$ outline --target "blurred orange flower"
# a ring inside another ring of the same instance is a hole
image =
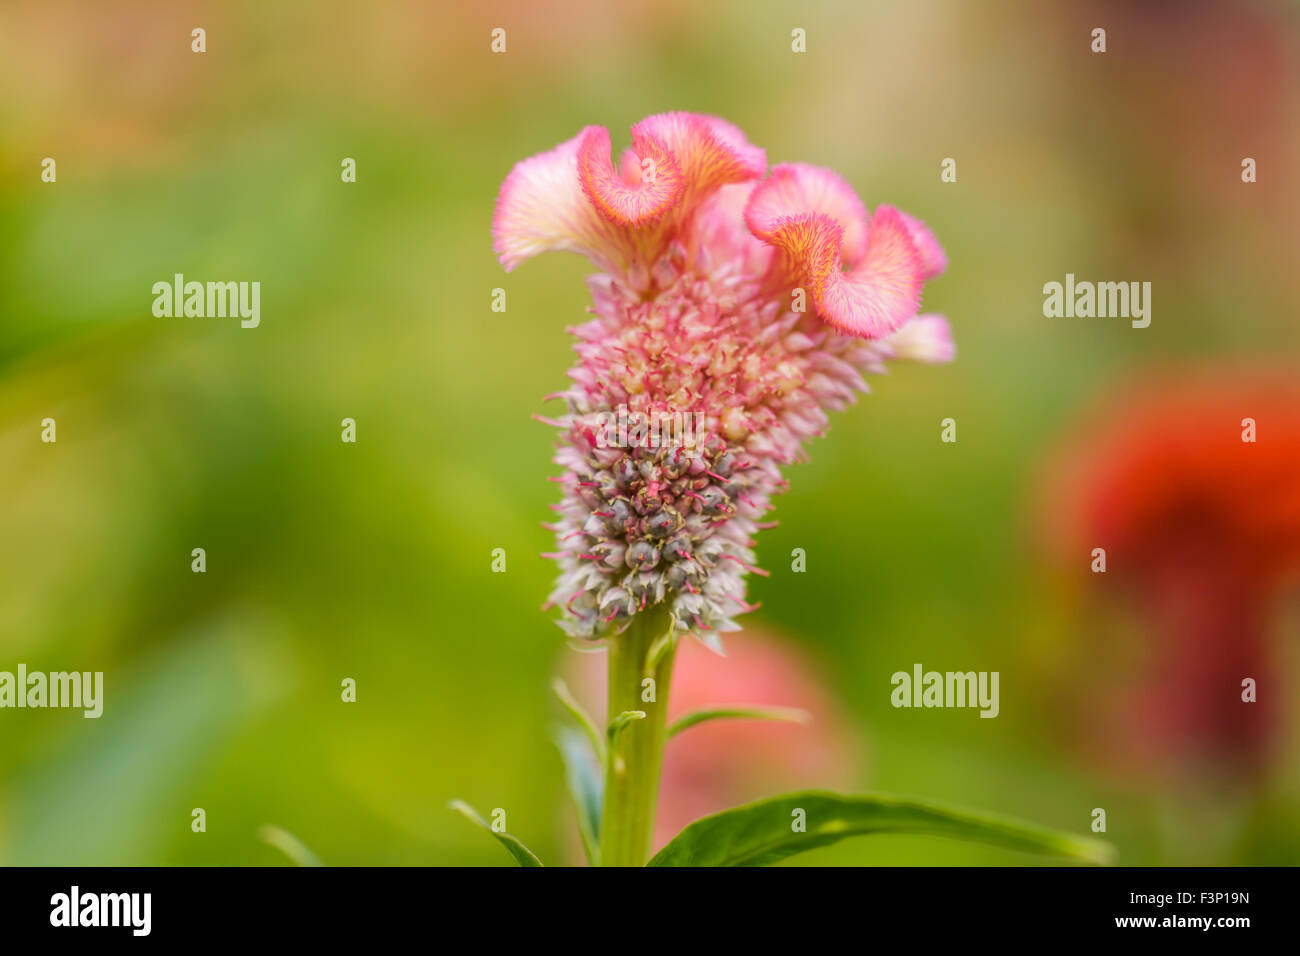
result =
[[[1054,471],[1044,527],[1052,530],[1051,549],[1087,574],[1090,599],[1112,598],[1136,619],[1143,639],[1134,673],[1102,678],[1102,698],[1091,698],[1088,721],[1110,755],[1167,768],[1189,764],[1258,771],[1266,765],[1280,731],[1279,705],[1287,699],[1268,632],[1280,592],[1300,569],[1300,382],[1257,370],[1234,376],[1163,378],[1127,392],[1103,409]],[[1111,626],[1091,649],[1105,657]],[[1243,700],[1247,678],[1257,685],[1257,701]],[[1098,573],[1096,548],[1105,549],[1105,574]]]

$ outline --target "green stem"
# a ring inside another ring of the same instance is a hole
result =
[[[608,651],[608,721],[612,721],[625,711],[645,711],[646,719],[629,722],[618,734],[607,754],[604,805],[601,832],[601,866],[643,866],[649,858],[667,723],[666,716],[674,649],[671,645],[649,666],[648,656],[656,641],[667,634],[671,623],[666,608],[662,605],[637,615],[627,630],[610,641]],[[643,693],[643,680],[653,678],[653,700],[648,691]]]

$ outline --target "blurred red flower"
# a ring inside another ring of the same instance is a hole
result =
[[[1269,633],[1280,594],[1300,569],[1300,382],[1257,372],[1208,380],[1169,377],[1127,392],[1103,409],[1054,471],[1044,527],[1052,529],[1051,549],[1079,567],[1094,607],[1110,597],[1137,621],[1141,642],[1132,671],[1102,675],[1087,705],[1088,725],[1108,753],[1129,763],[1154,762],[1152,770],[1195,765],[1257,772],[1265,767],[1281,730],[1280,706],[1287,698]],[[1106,626],[1091,650],[1105,660],[1115,628]],[[1095,548],[1105,549],[1106,573],[1089,573]],[[1242,700],[1247,677],[1257,684],[1257,702]]]

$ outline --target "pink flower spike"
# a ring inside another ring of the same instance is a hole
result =
[[[917,314],[923,281],[943,269],[943,251],[923,223],[884,205],[871,218],[848,183],[831,171],[797,163],[778,166],[764,183],[766,156],[735,127],[715,117],[665,112],[633,125],[630,148],[615,159],[609,134],[595,125],[553,150],[517,164],[502,187],[493,224],[495,247],[507,269],[542,250],[582,251],[600,268],[589,280],[593,319],[571,328],[577,358],[562,392],[565,413],[544,419],[558,428],[562,495],[553,525],[561,574],[548,603],[563,610],[558,624],[575,639],[594,641],[612,637],[661,604],[678,626],[720,648],[718,634],[737,630],[733,617],[754,609],[746,597],[746,578],[756,573],[755,537],[772,509],[772,498],[789,487],[780,470],[807,457],[805,443],[825,431],[828,413],[846,407],[894,357],[946,362],[954,352],[945,319]]]

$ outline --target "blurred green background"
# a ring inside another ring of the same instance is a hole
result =
[[[1285,753],[1262,783],[1201,789],[1101,769],[1070,747],[1049,717],[1062,662],[1089,640],[1070,605],[1071,582],[1042,562],[1030,501],[1081,412],[1146,368],[1297,357],[1300,69],[1296,8],[1283,3],[624,3],[64,2],[9,0],[0,9],[0,627],[0,668],[104,670],[105,716],[53,710],[0,711],[0,863],[283,864],[256,834],[268,822],[291,830],[329,864],[505,864],[503,851],[445,808],[450,797],[508,810],[510,828],[546,860],[573,859],[574,835],[550,729],[559,717],[547,684],[570,651],[539,606],[550,586],[551,430],[533,420],[572,362],[564,327],[584,317],[586,261],[550,256],[506,276],[491,254],[489,227],[496,191],[512,164],[598,123],[626,142],[626,127],[648,113],[681,108],[727,117],[777,161],[805,161],[838,169],[870,205],[887,201],[927,219],[950,253],[950,272],[927,287],[926,308],[951,317],[959,355],[951,367],[897,366],[796,465],[758,554],[773,576],[750,584],[764,608],[743,623],[782,634],[820,662],[861,743],[859,787],[935,796],[1083,833],[1101,806],[1124,863],[1293,863],[1300,858],[1300,788],[1292,706]],[[912,666],[1001,671],[1001,717],[890,708],[888,674]],[[1041,286],[1065,275],[1153,282],[1153,323],[1043,318]],[[262,323],[152,317],[151,285],[174,275],[262,282]],[[798,863],[1022,863],[1017,853],[903,837],[853,840]],[[1108,27],[1109,52],[1090,53],[1090,29]],[[1241,157],[1258,159],[1260,182],[1240,183]],[[959,443],[940,444],[939,421],[956,417]],[[788,572],[791,548],[807,549],[808,573]],[[489,52],[491,28],[507,29],[507,54]],[[39,442],[42,418],[58,420],[57,444]],[[507,549],[508,573],[490,573],[491,549]],[[957,159],[958,182],[939,182],[942,158]],[[342,418],[357,420],[357,444],[339,442]],[[358,703],[340,702],[342,678],[357,680]],[[190,832],[191,808],[207,810],[207,833]],[[207,29],[207,53],[189,51],[194,26]],[[790,52],[792,28],[807,30],[807,54]],[[357,159],[357,183],[340,182],[342,158]],[[207,549],[207,574],[189,570],[194,547]],[[57,184],[39,180],[45,156],[57,159]],[[507,289],[508,312],[490,311],[496,287]]]

